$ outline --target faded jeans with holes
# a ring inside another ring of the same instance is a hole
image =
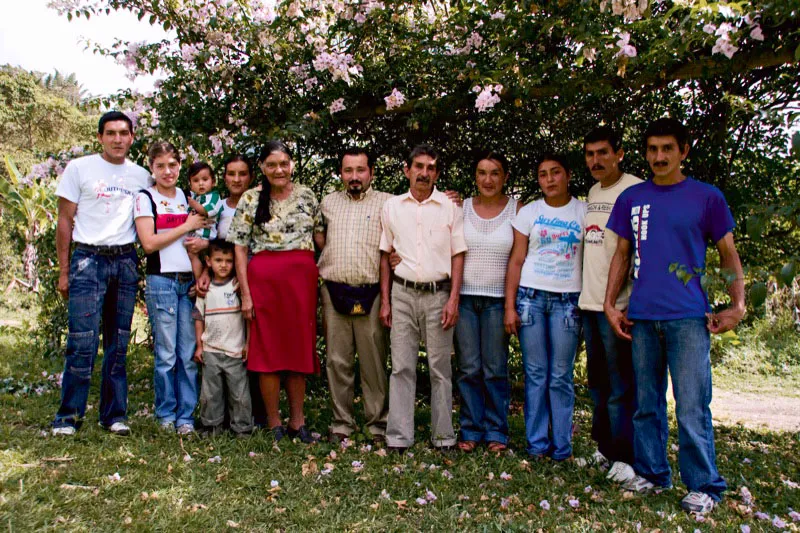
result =
[[[126,420],[127,404],[127,388],[126,358],[138,281],[137,256],[135,251],[120,255],[103,255],[76,248],[71,257],[69,279],[68,324],[68,334],[61,394],[61,403],[53,423],[54,427],[79,427],[86,411],[91,376],[98,350],[101,322],[102,326],[104,355],[102,365],[99,411],[100,423],[106,426]]]
[[[194,323],[192,316],[193,303],[188,294],[190,288],[193,282],[179,282],[173,279],[157,275],[147,275],[145,297],[154,339],[155,363],[154,373],[155,415],[159,423],[173,422],[178,427],[185,424],[194,424],[193,412],[198,402],[198,370],[193,358],[196,345]]]
[[[667,456],[668,423],[666,397],[668,371],[672,379],[678,427],[679,452],[678,456],[681,478],[689,490],[703,492],[718,502],[727,486],[717,469],[711,411],[712,387],[710,356],[710,338],[705,318],[688,318],[658,321],[646,320],[635,320],[632,330],[632,355],[636,382],[638,406],[633,419],[634,429],[634,471],[658,486],[671,487],[671,471]]]
[[[531,455],[548,455],[556,461],[568,459],[572,454],[572,429],[574,398],[573,369],[581,328],[581,319],[578,307],[579,293],[557,293],[520,287],[517,294],[516,306],[521,322],[519,333],[525,379],[525,392],[524,413],[527,443],[527,452]]]

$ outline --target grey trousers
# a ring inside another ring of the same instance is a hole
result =
[[[380,320],[380,295],[376,297],[369,315],[353,316],[340,314],[334,309],[327,286],[322,286],[323,323],[327,348],[327,373],[332,403],[333,419],[330,432],[349,435],[358,429],[354,417],[354,406],[355,356],[357,352],[360,365],[360,377],[366,421],[366,428],[372,436],[384,435],[386,431],[388,382],[386,370],[387,344],[386,331]]]
[[[209,427],[219,426],[224,420],[226,400],[228,405],[231,430],[237,433],[246,433],[252,431],[252,414],[249,381],[245,364],[241,359],[214,352],[203,352],[203,370],[200,400],[200,418],[203,425]],[[227,399],[225,393],[227,387]]]
[[[391,344],[392,372],[390,378],[389,411],[387,430],[387,445],[395,447],[408,447],[414,444],[414,410],[416,390],[416,371],[420,340],[424,340],[426,345],[432,392],[431,399],[431,438],[434,446],[453,446],[456,442],[452,421],[452,375],[451,360],[453,348],[453,328],[444,331],[441,322],[443,308],[449,297],[449,291],[440,291],[435,293],[419,291],[394,283],[392,290],[392,315]]]

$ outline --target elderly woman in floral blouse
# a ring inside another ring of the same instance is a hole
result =
[[[248,369],[259,373],[259,383],[267,414],[267,420],[276,441],[287,434],[309,444],[315,440],[306,427],[303,407],[307,374],[318,373],[320,368],[316,350],[317,269],[314,259],[313,233],[318,217],[318,203],[311,189],[292,182],[293,160],[289,148],[280,141],[271,141],[265,145],[257,162],[266,177],[262,188],[244,192],[239,203],[226,239],[236,245],[236,269],[241,289],[242,311],[246,319],[251,320],[251,333],[248,352]],[[288,427],[283,427],[278,405],[282,374],[284,378],[290,411]]]

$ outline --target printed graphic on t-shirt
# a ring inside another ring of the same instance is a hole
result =
[[[634,279],[638,279],[639,270],[641,262],[640,253],[641,242],[647,241],[650,204],[632,206],[631,211],[631,223],[634,235],[635,244],[634,263]]]
[[[580,242],[581,228],[579,222],[572,220],[563,220],[557,217],[547,218],[541,214],[535,222],[535,226],[538,232],[536,236],[538,243],[537,253],[539,257],[534,263],[534,274],[556,280],[572,280],[575,262],[580,259],[578,252],[578,246]]]

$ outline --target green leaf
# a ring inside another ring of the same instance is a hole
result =
[[[765,301],[767,296],[767,288],[765,282],[758,282],[753,284],[750,288],[749,293],[751,303],[753,307],[758,307],[762,305]]]
[[[800,159],[800,131],[795,132],[792,138],[792,149],[795,159]]]
[[[792,283],[794,279],[796,274],[795,267],[796,266],[794,261],[790,261],[783,266],[780,271],[779,276],[781,280],[784,284],[788,286]]]
[[[761,219],[755,215],[750,215],[746,220],[746,231],[749,237],[753,240],[760,240],[763,230],[763,225]]]
[[[706,291],[710,282],[710,277],[704,274],[700,277],[700,283],[703,290]]]
[[[669,264],[669,271],[670,273],[674,273],[677,269],[679,265],[677,262],[676,262]]]

